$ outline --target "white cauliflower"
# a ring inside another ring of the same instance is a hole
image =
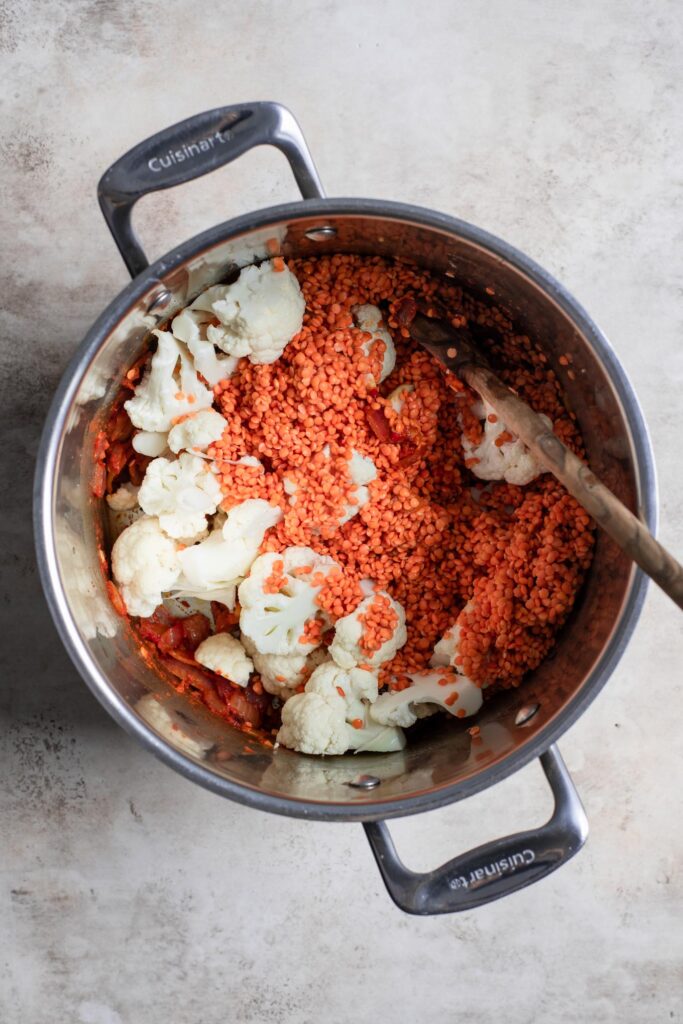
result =
[[[112,511],[117,512],[132,510],[138,506],[138,488],[129,483],[123,483],[115,492],[107,496],[106,500],[109,507]]]
[[[267,692],[280,698],[283,702],[289,699],[300,685],[305,682],[314,667],[313,660],[317,651],[307,654],[294,653],[290,655],[272,654],[262,654],[246,634],[242,634],[241,639],[246,652],[252,659],[255,671],[259,674],[264,688]]]
[[[364,717],[367,704],[376,700],[378,693],[378,683],[376,674],[363,669],[353,668],[347,670],[340,668],[333,660],[326,660],[313,671],[305,686],[305,693],[317,693],[329,700],[341,699],[344,703],[345,721],[350,722]]]
[[[237,583],[220,586],[204,587],[194,585],[188,582],[181,573],[175,585],[165,597],[164,603],[168,605],[170,611],[173,603],[185,601],[195,605],[195,609],[212,618],[205,609],[213,601],[222,604],[231,610],[235,607],[237,595]]]
[[[269,261],[257,266],[249,266],[242,269],[239,278],[233,284],[213,286],[200,295],[192,304],[191,309],[208,312],[220,321],[220,325],[210,324],[205,328],[208,342],[234,357],[248,357],[252,363],[272,363],[278,359],[289,342],[301,329],[305,305],[297,279],[286,267],[279,272],[274,269],[273,262]]]
[[[204,451],[214,442],[220,439],[227,425],[225,418],[214,409],[206,409],[188,417],[172,427],[168,435],[168,446],[172,452],[177,453],[182,450],[191,451]]]
[[[303,753],[321,755],[343,754],[348,748],[349,730],[343,712],[343,702],[332,703],[318,693],[303,693],[292,696],[284,705],[282,711],[282,724],[277,735],[277,741],[285,746]]]
[[[259,556],[253,564],[249,575],[239,587],[239,599],[241,606],[240,629],[256,646],[260,653],[289,655],[309,653],[318,643],[303,642],[301,638],[308,620],[323,617],[316,600],[323,582],[314,583],[312,579],[325,577],[332,569],[339,569],[336,562],[328,556],[323,556],[306,547],[289,547],[282,554],[268,553]],[[273,573],[275,562],[283,562],[282,574],[284,581],[278,593],[266,593],[263,586]]]
[[[460,636],[460,627],[457,620],[443,635],[435,645],[432,656],[429,663],[431,667],[444,667],[454,665],[455,659],[458,653],[458,647]]]
[[[355,753],[366,752],[387,753],[404,749],[406,745],[405,736],[401,728],[394,726],[381,725],[373,720],[370,716],[370,708],[366,707],[362,722],[362,727],[347,726],[349,749]]]
[[[520,486],[524,486],[546,471],[538,463],[530,451],[522,441],[517,438],[497,446],[496,441],[507,429],[504,423],[496,417],[494,423],[489,420],[490,415],[496,416],[492,407],[483,401],[479,401],[472,406],[473,411],[484,423],[484,435],[479,445],[474,445],[463,433],[461,440],[466,460],[479,460],[470,468],[474,475],[483,480],[502,480]],[[542,413],[541,418],[549,429],[552,429],[552,421]]]
[[[379,724],[407,727],[411,727],[422,714],[417,706],[423,704],[439,707],[460,718],[477,714],[482,704],[482,691],[478,686],[465,676],[458,674],[449,667],[410,674],[411,685],[400,691],[383,693],[370,707],[370,717]]]
[[[150,616],[162,601],[162,594],[170,589],[179,577],[181,568],[175,543],[164,534],[157,518],[144,516],[126,528],[113,545],[112,552],[112,572],[129,614],[144,617]]]
[[[253,661],[248,657],[244,647],[237,638],[228,633],[217,633],[210,636],[201,643],[195,651],[194,656],[197,662],[212,671],[241,686],[247,686],[251,674],[254,669]]]
[[[202,295],[173,319],[171,327],[174,336],[186,345],[193,358],[195,368],[213,388],[220,381],[230,378],[234,372],[239,361],[238,357],[217,354],[213,342],[207,339],[207,330],[215,317],[210,308],[206,309],[197,308],[197,304],[201,303]]]
[[[354,321],[359,329],[372,335],[371,339],[364,343],[363,348],[364,354],[369,355],[377,342],[382,341],[385,346],[382,366],[377,384],[381,383],[394,369],[396,362],[396,352],[392,337],[387,329],[380,326],[382,319],[382,314],[379,308],[373,305],[367,304],[366,305],[356,306],[353,310]]]
[[[151,694],[147,694],[136,703],[135,709],[146,722],[175,748],[197,759],[202,759],[214,745],[212,741],[204,738],[197,727],[190,724],[177,710],[161,703],[157,697]]]
[[[346,503],[345,511],[339,520],[339,525],[343,525],[356,515],[368,502],[370,497],[367,485],[377,477],[377,470],[373,460],[352,448],[348,468],[350,480],[356,485],[353,500]],[[299,485],[295,480],[285,476],[283,480],[283,489],[289,497],[289,502],[292,506],[296,504]],[[322,450],[322,454],[329,459],[331,455],[330,445],[325,445]]]
[[[345,700],[335,691],[322,693],[315,689],[309,690],[307,684],[307,690],[290,698],[282,709],[282,725],[277,736],[278,743],[303,753],[315,755],[340,755],[348,750],[386,752],[401,750],[405,745],[405,739],[400,729],[375,722],[369,718],[367,706],[363,706],[363,711],[355,720],[355,726],[348,723]]]
[[[363,508],[368,502],[370,497],[367,485],[377,477],[377,472],[374,462],[368,457],[362,455],[353,448],[349,466],[349,472],[352,482],[356,485],[353,500],[346,505],[346,511],[341,520],[341,525],[347,522]]]
[[[403,410],[406,396],[415,390],[414,385],[410,384],[403,384],[395,388],[388,397],[388,401],[395,412],[400,415]]]
[[[153,458],[163,455],[168,451],[168,436],[166,432],[139,431],[132,437],[132,445],[135,451],[143,455]]]
[[[133,425],[145,431],[166,432],[171,428],[173,419],[189,412],[211,407],[214,393],[200,382],[186,347],[175,339],[171,333],[155,330],[158,341],[157,349],[142,380],[135,389],[134,397],[123,404]]]
[[[207,516],[214,513],[223,496],[219,481],[199,456],[184,452],[176,459],[171,461],[165,458],[157,458],[149,464],[139,491],[139,503],[146,514],[158,516],[161,527],[169,536],[189,542],[196,540],[205,533],[207,526]]]
[[[259,467],[263,470],[263,465],[261,461],[254,456],[245,455],[236,460],[236,464],[242,464],[254,467],[254,468]]]
[[[433,653],[429,663],[431,667],[452,666],[457,672],[462,671],[456,663],[459,652],[459,645],[461,629],[461,618],[472,608],[472,602],[468,602],[462,610],[455,621],[435,645]]]
[[[261,499],[249,499],[230,509],[222,526],[212,531],[208,538],[178,553],[182,574],[177,583],[178,591],[207,599],[219,601],[233,607],[236,582],[246,575],[255,559],[266,531],[282,519],[282,512]]]
[[[405,643],[408,638],[405,623],[405,612],[401,604],[397,602],[384,591],[378,590],[362,600],[353,612],[336,621],[334,637],[329,649],[330,655],[337,664],[348,669],[360,664],[367,664],[376,668],[384,662],[390,660]],[[398,618],[392,636],[382,644],[380,648],[372,654],[366,653],[360,645],[364,630],[361,620],[377,597],[386,598]]]

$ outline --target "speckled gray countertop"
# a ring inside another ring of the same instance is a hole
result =
[[[415,920],[397,911],[384,892],[360,827],[283,820],[233,805],[193,786],[150,757],[112,722],[80,681],[55,636],[35,574],[30,523],[30,481],[42,418],[64,364],[93,319],[127,281],[94,199],[96,180],[113,159],[147,134],[202,109],[247,99],[279,99],[300,118],[329,194],[372,195],[427,205],[480,224],[522,248],[560,278],[602,325],[634,383],[651,430],[660,478],[662,541],[683,555],[680,419],[683,378],[681,200],[682,14],[675,0],[397,2],[317,0],[223,2],[8,2],[1,6],[3,148],[0,220],[3,387],[2,588],[2,804],[0,834],[0,1020],[5,1024],[193,1024],[386,1021],[573,1024],[577,1021],[656,1024],[683,1019],[681,745],[681,617],[662,595],[651,591],[636,635],[610,684],[560,744],[592,822],[588,845],[570,864],[540,884],[472,914]],[[261,149],[212,177],[143,201],[137,222],[153,256],[219,219],[296,196],[281,155]],[[394,825],[397,844],[410,865],[423,869],[505,831],[542,822],[550,799],[534,764],[498,787],[458,805]]]

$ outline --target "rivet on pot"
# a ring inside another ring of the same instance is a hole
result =
[[[314,241],[323,241],[327,239],[336,237],[337,233],[337,229],[331,226],[321,226],[319,227],[311,228],[305,232],[305,237]]]
[[[536,703],[536,704],[527,705],[519,709],[515,717],[515,724],[518,726],[525,726],[536,714],[540,708],[540,704]]]
[[[151,297],[150,303],[147,309],[147,314],[163,309],[170,301],[172,297],[170,292],[166,289],[162,289]]]
[[[353,788],[366,789],[366,790],[373,789],[380,784],[380,780],[378,777],[371,775],[363,774],[356,779],[348,782],[347,785]]]

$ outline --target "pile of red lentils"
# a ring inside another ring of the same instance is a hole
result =
[[[410,340],[405,312],[419,306],[446,308],[456,326],[466,324],[478,335],[503,379],[537,410],[551,417],[556,433],[579,455],[584,454],[575,421],[563,404],[560,385],[543,352],[516,330],[503,312],[477,302],[452,283],[405,264],[348,254],[289,262],[307,301],[302,329],[273,365],[254,365],[243,359],[232,377],[215,387],[216,405],[229,422],[222,439],[211,448],[225,495],[224,509],[253,496],[264,498],[282,509],[285,517],[264,542],[264,550],[281,552],[290,545],[306,545],[335,559],[342,570],[326,575],[318,601],[333,619],[354,611],[361,598],[360,580],[370,579],[405,607],[408,642],[382,670],[380,681],[397,689],[407,684],[406,673],[426,668],[436,642],[469,604],[461,620],[460,668],[476,682],[494,687],[514,686],[545,657],[572,606],[592,557],[593,537],[590,518],[555,479],[544,474],[525,487],[479,481],[465,460],[460,439],[463,428],[477,442],[482,428],[470,409],[477,397]],[[369,336],[354,325],[352,307],[369,303],[380,307],[398,353],[393,373],[377,388],[383,342],[365,352]],[[374,460],[378,477],[369,485],[370,499],[343,527],[338,523],[357,493],[348,471],[353,450]],[[378,649],[396,625],[390,603],[375,600],[368,613],[367,654]],[[397,414],[387,397],[400,385],[411,385]],[[267,586],[276,588],[284,565],[277,561]],[[261,467],[236,463],[245,453],[260,459]]]

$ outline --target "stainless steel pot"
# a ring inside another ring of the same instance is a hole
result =
[[[38,560],[45,592],[60,635],[79,672],[111,715],[163,761],[195,782],[229,798],[260,809],[302,818],[362,821],[391,897],[408,913],[431,914],[472,908],[537,881],[572,856],[586,840],[588,822],[554,742],[582,713],[610,676],[635,626],[644,597],[645,580],[605,536],[599,536],[590,575],[554,653],[519,688],[488,703],[480,717],[481,740],[474,745],[467,730],[432,721],[402,753],[312,759],[280,748],[276,752],[245,743],[245,737],[175,694],[169,700],[182,729],[156,731],[139,712],[144,694],[167,694],[170,688],[148,668],[108,602],[97,554],[98,505],[90,497],[92,424],[114,397],[124,370],[135,360],[150,329],[231,270],[267,256],[266,241],[275,238],[285,257],[340,252],[376,254],[413,261],[457,280],[478,296],[508,310],[524,333],[541,340],[576,415],[595,471],[654,529],[656,518],[656,487],[651,447],[636,397],[609,343],[579,304],[549,274],[508,244],[465,222],[425,209],[378,199],[326,199],[300,129],[290,113],[275,103],[256,103],[213,110],[169,128],[131,150],[108,170],[99,184],[100,206],[133,279],[87,333],[62,379],[45,425],[35,481],[35,520]],[[262,143],[277,146],[287,157],[305,201],[246,214],[195,236],[150,266],[131,226],[131,209],[142,195],[199,177]],[[555,811],[545,827],[499,840],[458,857],[429,874],[417,875],[401,865],[383,819],[424,811],[467,797],[506,777],[539,756],[555,798]],[[571,380],[558,356],[571,355]]]

